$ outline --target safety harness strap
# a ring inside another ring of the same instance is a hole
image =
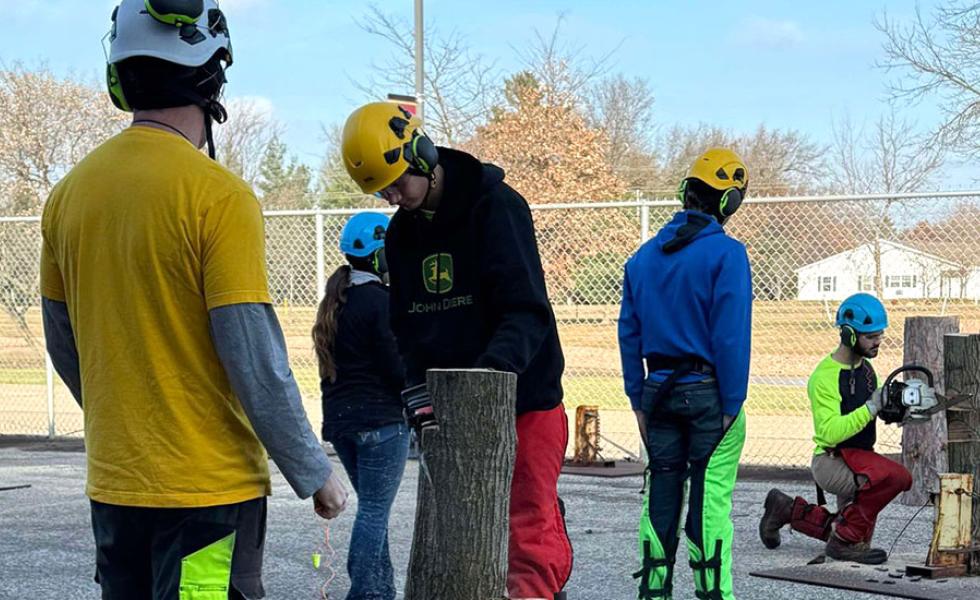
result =
[[[645,600],[666,599],[671,597],[672,589],[672,579],[671,574],[674,562],[666,557],[662,558],[653,557],[650,541],[643,541],[643,555],[642,568],[631,576],[635,579],[640,579],[639,586],[639,600]],[[664,567],[668,570],[664,579],[665,585],[660,589],[653,589],[650,581],[653,569]]]
[[[696,591],[695,594],[699,600],[724,600],[721,593],[720,587],[722,562],[721,558],[723,541],[719,539],[716,541],[714,553],[711,558],[699,561],[690,561],[690,566],[695,572],[695,576],[700,578],[702,591]],[[714,573],[714,582],[710,589],[707,580],[707,572],[710,568]]]

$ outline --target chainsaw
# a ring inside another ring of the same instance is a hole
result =
[[[935,392],[934,378],[932,372],[927,368],[915,365],[905,365],[892,372],[884,382],[882,393],[885,397],[884,405],[879,414],[883,421],[890,424],[896,423],[900,426],[929,422],[933,415],[973,398],[974,394],[957,394],[947,397]],[[917,378],[910,378],[904,381],[897,381],[896,378],[900,373],[917,372],[925,375],[925,380]]]

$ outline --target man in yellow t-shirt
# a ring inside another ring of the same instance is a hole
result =
[[[54,365],[83,409],[88,467],[87,493],[91,500],[98,577],[104,599],[169,598],[207,591],[209,598],[262,598],[261,570],[269,479],[266,449],[300,498],[313,496],[316,513],[331,519],[344,509],[347,493],[312,432],[287,361],[284,339],[267,290],[262,214],[255,196],[245,183],[199,151],[206,142],[212,155],[211,120],[224,120],[224,108],[217,102],[233,55],[225,19],[214,0],[176,3],[168,0],[124,0],[114,12],[108,82],[114,104],[134,113],[133,125],[89,154],[53,189],[42,218],[41,288],[46,340]]]

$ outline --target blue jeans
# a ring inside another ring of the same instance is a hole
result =
[[[331,441],[347,473],[358,498],[358,508],[352,531],[347,566],[351,584],[346,600],[395,600],[396,594],[388,540],[388,524],[391,508],[400,484],[406,461],[410,436],[407,425],[402,422],[367,431],[341,435]]]

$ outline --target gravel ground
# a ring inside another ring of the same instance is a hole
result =
[[[98,588],[92,581],[94,562],[87,498],[83,495],[84,454],[69,447],[9,445],[0,448],[0,488],[30,484],[31,488],[0,491],[0,599],[98,599]],[[559,487],[568,509],[568,527],[575,549],[575,570],[567,589],[569,600],[624,600],[637,597],[631,574],[636,568],[636,522],[639,514],[641,478],[606,479],[563,475]],[[812,486],[803,481],[770,481],[756,479],[740,481],[735,491],[734,521],[736,529],[735,591],[739,600],[776,599],[863,600],[890,597],[808,586],[751,577],[750,571],[804,564],[821,552],[821,545],[800,535],[784,535],[782,548],[768,552],[757,539],[757,528],[764,496],[775,485],[792,494],[812,495]],[[274,494],[270,503],[265,575],[268,599],[312,599],[325,574],[312,570],[310,554],[323,535],[322,523],[312,513],[310,504],[296,499],[278,473],[273,474]],[[411,541],[418,467],[410,460],[392,515],[391,544],[400,589],[403,585]],[[897,568],[923,559],[930,538],[932,510],[926,509],[913,520],[898,542],[890,567]],[[330,534],[337,552],[334,562],[338,573],[329,590],[331,600],[344,598],[347,582],[343,567],[356,501],[346,514],[331,525]],[[915,507],[891,506],[883,513],[876,534],[876,542],[887,549],[916,511]],[[948,580],[942,587],[949,599],[980,597],[980,579]],[[694,598],[690,573],[681,556],[675,583],[675,598]],[[839,563],[829,568],[850,568]]]

